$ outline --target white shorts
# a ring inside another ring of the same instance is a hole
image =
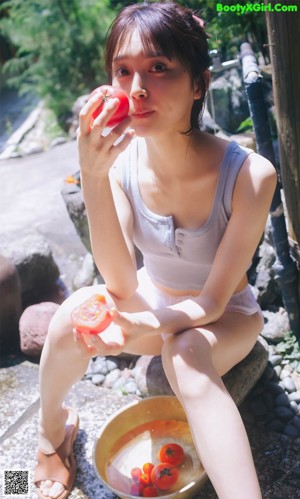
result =
[[[186,299],[191,299],[198,303],[200,295],[196,296],[189,295],[183,296],[173,296],[164,292],[153,284],[144,267],[138,271],[138,279],[139,285],[137,291],[147,302],[152,309],[157,309],[166,307],[180,302]],[[262,313],[260,308],[252,292],[251,288],[248,284],[243,290],[232,295],[225,309],[225,312],[239,312],[247,315],[251,315],[257,312]]]

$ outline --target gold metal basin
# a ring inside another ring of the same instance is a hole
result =
[[[101,432],[94,445],[93,460],[98,477],[109,489],[122,499],[135,499],[137,495],[132,495],[130,489],[133,482],[130,471],[135,467],[140,467],[147,462],[151,462],[155,465],[159,463],[157,455],[161,446],[167,443],[177,443],[183,447],[185,454],[185,458],[182,464],[178,466],[179,472],[179,478],[175,485],[166,491],[159,492],[159,497],[166,499],[184,499],[194,497],[206,481],[207,476],[195,450],[191,434],[185,413],[177,398],[173,396],[158,396],[135,401],[115,413],[105,424],[101,429]]]

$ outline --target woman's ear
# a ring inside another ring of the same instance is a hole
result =
[[[210,69],[206,69],[203,74],[206,87],[206,91],[208,90],[210,83],[211,78],[211,74],[209,70]]]
[[[199,79],[195,80],[194,87],[194,100],[196,100],[201,99],[204,93],[203,90],[206,92],[208,90],[210,82],[211,75],[209,70],[207,68],[203,73],[201,80]]]

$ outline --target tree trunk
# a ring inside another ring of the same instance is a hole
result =
[[[267,12],[267,25],[271,59],[273,71],[273,85],[277,122],[279,145],[280,165],[287,212],[288,233],[293,255],[300,266],[300,101],[299,97],[300,83],[300,8],[297,12]],[[290,2],[282,5],[289,6]],[[295,6],[299,2],[294,2]]]

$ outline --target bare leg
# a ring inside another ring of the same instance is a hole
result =
[[[262,322],[259,314],[248,316],[237,313],[226,313],[219,321],[204,328],[188,331],[168,338],[163,348],[163,361],[166,374],[175,393],[181,402],[185,410],[189,421],[197,451],[219,498],[224,499],[261,499],[261,493],[246,432],[237,407],[228,393],[220,377],[248,354],[254,344],[262,326]]]
[[[70,316],[73,309],[94,293],[101,293],[107,295],[105,285],[79,289],[62,304],[52,319],[42,354],[40,365],[40,388],[41,408],[40,412],[39,443],[40,449],[45,452],[51,452],[59,447],[64,440],[67,412],[63,405],[64,400],[75,382],[82,378],[86,370],[89,358],[82,355],[73,338]],[[117,309],[122,310],[133,311],[144,310],[150,306],[137,294],[131,300],[116,303]],[[48,480],[40,483],[40,488],[42,492],[52,498],[58,497],[63,489],[63,485],[59,483]],[[145,354],[160,353],[161,347],[161,341],[158,336],[157,340],[150,339],[149,346],[144,339],[141,345],[137,345],[137,352],[142,348]]]

